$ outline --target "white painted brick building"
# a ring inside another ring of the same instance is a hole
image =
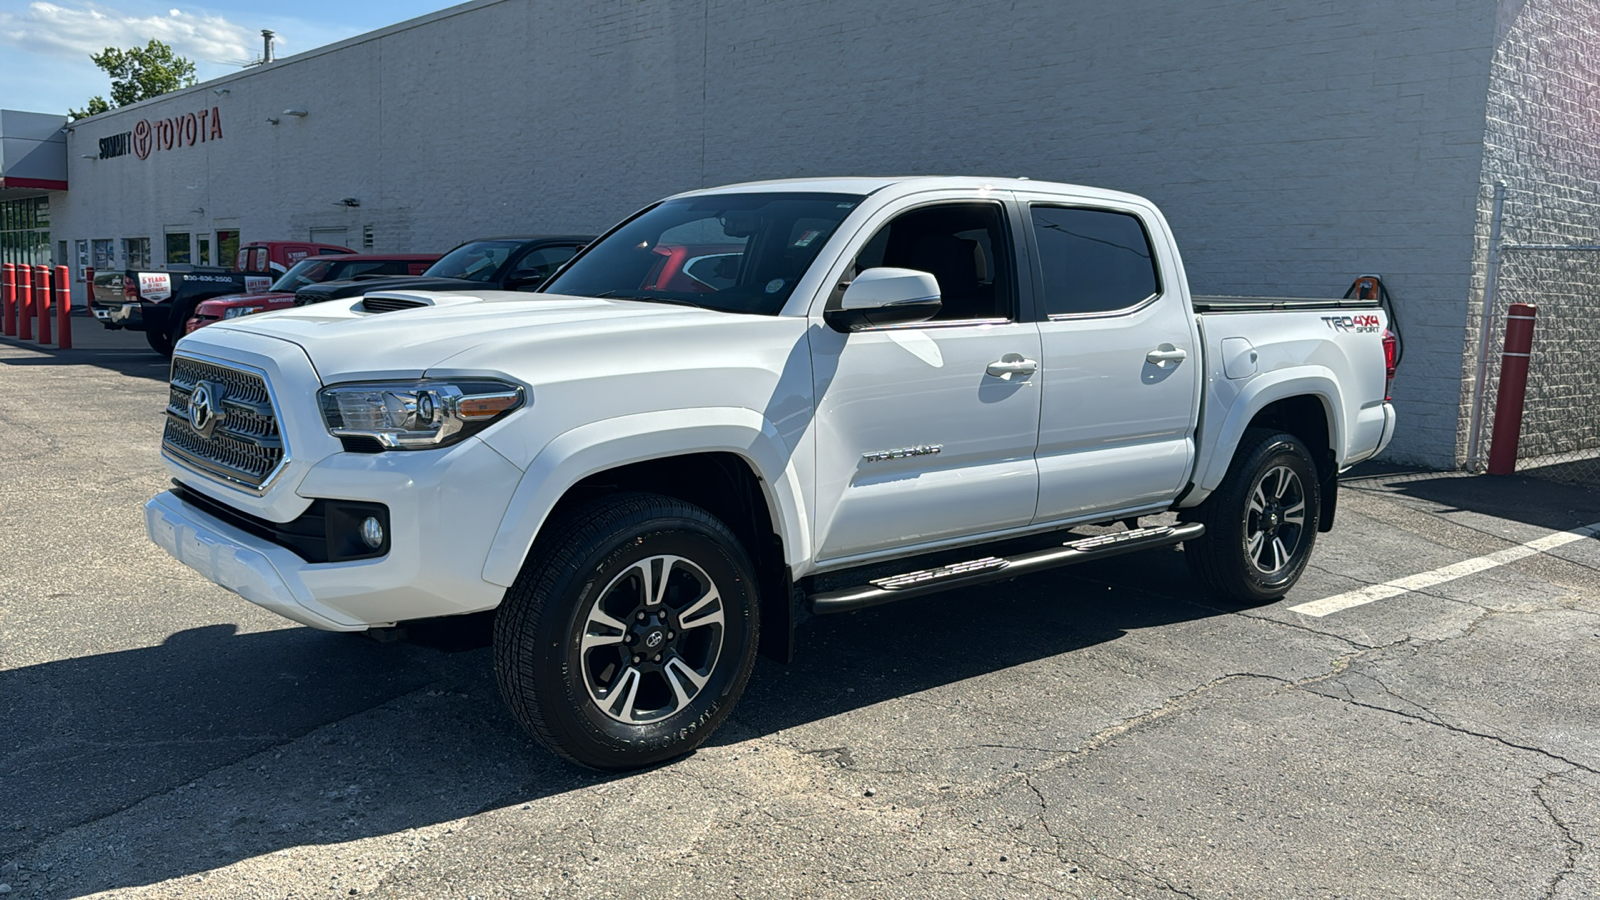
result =
[[[337,235],[358,248],[367,229],[378,251],[440,251],[465,238],[511,232],[597,230],[663,194],[736,180],[830,174],[996,174],[1085,183],[1147,194],[1167,211],[1198,293],[1337,295],[1360,273],[1382,273],[1397,302],[1408,349],[1394,392],[1404,421],[1389,457],[1445,467],[1457,462],[1486,256],[1490,182],[1504,179],[1529,196],[1560,196],[1559,213],[1537,227],[1572,237],[1600,233],[1595,83],[1600,3],[1593,0],[1298,0],[1129,0],[1109,5],[1047,0],[932,0],[862,3],[839,0],[481,0],[76,123],[69,139],[69,190],[51,197],[52,236],[58,243],[148,237],[159,265],[166,233],[206,236],[236,228],[246,240]],[[192,146],[180,118],[174,147],[98,159],[101,140],[194,112]],[[200,140],[199,112],[216,109],[222,133]]]

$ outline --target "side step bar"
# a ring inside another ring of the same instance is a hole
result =
[[[1201,523],[1186,523],[1173,526],[1145,527],[1067,542],[1059,547],[1004,558],[992,556],[873,580],[864,585],[816,594],[809,598],[812,612],[817,615],[851,611],[911,597],[1015,577],[1049,569],[1187,541],[1200,537],[1205,529]]]

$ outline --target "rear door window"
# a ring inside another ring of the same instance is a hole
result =
[[[1051,316],[1109,313],[1140,305],[1160,292],[1160,283],[1149,238],[1141,221],[1135,215],[1111,210],[1032,205],[1030,216],[1041,269],[1046,310]]]

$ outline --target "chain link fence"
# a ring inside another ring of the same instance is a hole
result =
[[[1501,246],[1496,288],[1491,313],[1483,412],[1478,424],[1480,453],[1470,464],[1480,472],[1488,455],[1498,391],[1507,311],[1512,303],[1527,303],[1538,307],[1517,460],[1517,473],[1573,483],[1600,484],[1600,245],[1521,244],[1507,243]]]

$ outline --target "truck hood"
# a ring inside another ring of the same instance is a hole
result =
[[[287,341],[303,348],[324,384],[366,378],[417,377],[472,349],[484,347],[536,349],[532,345],[600,338],[621,333],[709,325],[748,318],[740,315],[660,303],[515,292],[444,293],[415,291],[383,291],[382,297],[424,302],[427,306],[383,312],[364,311],[365,298],[349,298],[222,321],[182,339],[180,349],[226,358],[230,340],[237,332]],[[595,353],[605,353],[605,345],[597,341]],[[471,370],[474,364],[462,359],[462,369]]]

